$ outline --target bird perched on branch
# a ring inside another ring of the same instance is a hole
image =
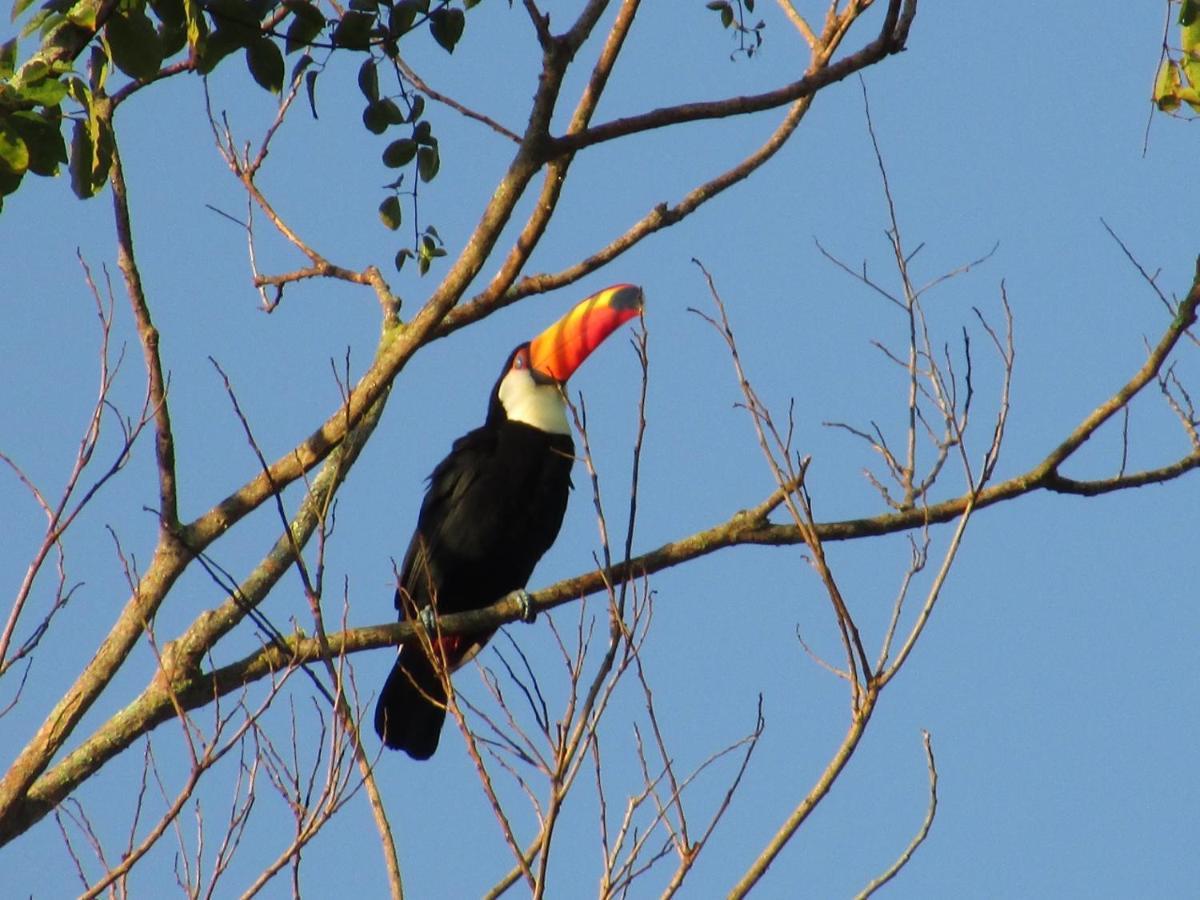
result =
[[[567,418],[563,384],[594,349],[622,324],[642,313],[643,292],[636,286],[620,283],[587,298],[539,336],[513,349],[491,394],[485,424],[455,441],[449,454],[433,469],[414,533],[401,567],[395,601],[402,620],[421,618],[425,634],[404,641],[377,703],[374,724],[385,745],[422,761],[435,753],[446,714],[448,674],[473,658],[495,631],[465,635],[437,635],[432,614],[447,614],[484,608],[517,590],[529,605],[523,590],[536,564],[557,537],[567,504],[574,447]]]

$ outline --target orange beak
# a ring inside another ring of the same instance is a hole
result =
[[[641,314],[644,302],[642,288],[629,284],[618,284],[604,289],[581,302],[559,320],[530,342],[530,364],[532,369],[559,382],[565,382],[582,363],[610,334],[627,321]]]

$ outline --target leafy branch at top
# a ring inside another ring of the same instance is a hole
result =
[[[1165,34],[1160,65],[1154,87],[1153,98],[1159,110],[1169,113],[1176,113],[1184,102],[1188,104],[1194,113],[1200,114],[1200,0],[1179,0],[1179,47],[1177,51],[1170,47]],[[1168,2],[1169,9],[1175,0]]]
[[[18,36],[0,44],[0,200],[19,189],[25,174],[54,177],[69,161],[73,191],[81,198],[91,197],[107,183],[111,161],[112,136],[102,111],[109,76],[115,69],[129,80],[114,95],[118,100],[159,79],[190,71],[208,75],[229,56],[240,52],[255,83],[278,95],[285,86],[285,56],[305,50],[293,69],[292,80],[303,73],[315,115],[315,86],[321,67],[311,68],[313,51],[383,52],[395,58],[400,39],[424,28],[444,50],[452,53],[465,32],[466,11],[478,3],[474,0],[422,0],[356,0],[331,20],[310,0],[125,0],[49,0],[30,13],[31,0],[14,0],[12,19],[26,17]],[[419,110],[393,120],[387,105],[373,104],[364,120],[367,127],[417,122]],[[421,179],[430,180],[437,172],[436,142],[425,141],[416,155]],[[19,61],[20,41],[37,35],[39,48],[24,61]],[[69,152],[62,130],[70,121],[72,132]]]

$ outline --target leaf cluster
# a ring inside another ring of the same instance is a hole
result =
[[[1185,102],[1194,112],[1200,114],[1200,0],[1182,0],[1178,19],[1180,42],[1178,57],[1165,49],[1163,60],[1156,79],[1153,98],[1159,110],[1169,113],[1176,113]]]
[[[16,38],[0,45],[0,210],[5,196],[16,190],[26,172],[44,176],[58,175],[60,165],[67,162],[67,153],[61,130],[62,113],[60,104],[67,93],[67,86],[46,63],[28,69],[21,81],[15,81]]]
[[[414,188],[404,191],[405,175],[403,171],[386,187],[389,192],[378,208],[381,221],[389,230],[398,231],[403,221],[403,196],[410,198],[417,219],[417,184],[430,182],[439,174],[441,163],[438,138],[434,135],[431,122],[423,117],[426,105],[423,96],[404,90],[403,84],[397,97],[381,96],[377,60],[370,58],[361,65],[358,76],[358,87],[368,103],[363,112],[363,125],[373,133],[383,135],[392,127],[406,126],[406,136],[392,138],[381,154],[383,164],[390,169],[407,169],[416,176],[411,180]],[[408,259],[416,257],[420,274],[425,275],[433,259],[446,255],[440,238],[432,225],[418,234],[419,222],[414,228],[414,245],[399,250],[394,259],[395,269],[400,270]]]
[[[479,3],[474,0],[416,0],[353,0],[339,17],[328,20],[315,3],[307,0],[129,0],[113,5],[100,0],[48,0],[31,12],[32,0],[14,0],[12,21],[24,20],[18,36],[0,44],[0,211],[4,196],[17,191],[26,173],[52,177],[68,162],[73,190],[81,198],[91,197],[107,183],[112,155],[112,133],[103,112],[108,76],[116,70],[128,80],[110,95],[116,103],[156,79],[183,72],[211,73],[227,58],[240,54],[256,84],[277,95],[303,75],[311,107],[316,116],[315,87],[321,66],[314,67],[312,53],[346,51],[372,54],[363,67],[373,73],[379,51],[396,57],[400,38],[425,29],[446,52],[453,52],[465,32],[465,11]],[[414,134],[389,145],[384,164],[397,168],[415,160],[419,179],[429,182],[441,167],[438,146],[427,123],[422,122],[423,101],[415,97],[403,113],[390,98],[379,97],[377,77],[367,83],[360,74],[360,84],[369,100],[363,124],[376,134],[396,125],[411,125]],[[27,59],[20,60],[21,42],[36,36],[38,47]],[[287,82],[285,57],[303,51]],[[86,60],[87,78],[79,70],[79,60]],[[70,144],[62,133],[70,125]]]
[[[734,30],[739,42],[738,50],[733,54],[744,53],[749,59],[762,47],[765,21],[761,19],[753,25],[747,25],[747,15],[754,12],[755,0],[735,0],[734,4],[727,0],[710,0],[706,4],[706,8],[717,13],[723,28]]]

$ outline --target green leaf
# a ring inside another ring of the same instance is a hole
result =
[[[319,70],[311,70],[306,73],[305,78],[305,82],[306,90],[313,118],[315,119],[319,118],[316,107],[315,98],[315,87]]]
[[[25,141],[8,118],[0,118],[0,166],[13,175],[22,175],[29,167],[30,157],[29,150]]]
[[[391,195],[382,202],[379,207],[379,215],[384,225],[391,230],[395,231],[400,227],[402,220],[402,210],[399,198],[395,195]]]
[[[364,126],[370,131],[375,134],[382,134],[387,128],[389,123],[382,103],[369,103],[364,110],[362,116]]]
[[[14,193],[18,188],[23,178],[23,175],[15,175],[0,166],[0,210],[4,209],[2,200],[3,196]]]
[[[12,76],[16,68],[16,48],[17,40],[15,37],[5,42],[0,43],[0,78],[8,78]]]
[[[421,275],[426,274],[430,267],[432,260],[446,255],[446,251],[437,245],[430,235],[426,234],[421,236],[418,242],[417,253],[418,270]]]
[[[186,27],[186,15],[183,0],[148,0],[150,6],[161,23],[176,29],[182,29]]]
[[[372,13],[376,12],[378,8],[378,0],[351,0],[349,5],[352,10],[369,12]]]
[[[1184,56],[1181,60],[1182,71],[1192,89],[1200,88],[1200,59],[1190,56]]]
[[[397,271],[402,270],[405,262],[414,256],[413,251],[407,248],[404,248],[396,253],[394,260],[394,265]]]
[[[391,168],[399,168],[411,162],[417,151],[417,143],[410,139],[401,139],[392,142],[383,152],[382,157],[384,164]]]
[[[357,11],[346,12],[337,24],[332,35],[332,41],[336,46],[354,50],[364,50],[369,49],[371,34],[376,21],[375,15]]]
[[[94,115],[94,109],[89,111],[88,126],[92,151],[90,177],[93,194],[97,191],[106,183],[111,166],[113,150],[113,135],[106,122]]]
[[[50,69],[48,64],[42,60],[35,59],[30,61],[22,67],[20,74],[20,81],[23,86],[33,85],[45,79],[50,73]]]
[[[66,20],[93,33],[96,29],[97,15],[99,4],[85,0],[81,0],[71,7],[66,13]]]
[[[64,16],[57,14],[50,8],[44,6],[29,18],[20,33],[20,37],[27,37],[35,32],[40,32],[43,36],[64,20]]]
[[[60,128],[60,115],[53,115],[48,117],[38,112],[15,112],[11,120],[13,126],[24,140],[29,152],[28,170],[40,176],[52,176],[58,174],[59,165],[67,161],[66,150]]]
[[[1179,19],[1179,24],[1185,26],[1190,25],[1200,18],[1200,0],[1184,0],[1181,4]]]
[[[124,73],[134,79],[146,80],[157,74],[161,65],[163,53],[161,41],[152,23],[142,10],[134,9],[111,17],[105,29],[114,64]]]
[[[183,0],[149,0],[149,4],[160,23],[158,30],[164,60],[172,57],[183,49],[188,44],[188,22]]]
[[[32,0],[14,0],[11,12],[10,21],[15,22],[25,10],[27,8],[31,5]]]
[[[90,50],[88,65],[88,83],[93,93],[102,90],[105,85],[111,70],[111,60],[102,46],[94,46]]]
[[[218,29],[203,40],[197,63],[197,70],[202,74],[210,74],[222,60],[234,52],[246,46],[241,37],[232,30],[226,29]]]
[[[407,116],[391,98],[385,98],[380,102],[381,112],[389,125],[396,125],[401,124],[407,121]]]
[[[429,121],[421,121],[416,124],[413,131],[413,138],[418,144],[425,145],[434,145],[438,142],[432,135],[432,129]]]
[[[93,152],[93,147],[87,123],[82,121],[75,121],[73,128],[70,155],[70,170],[72,191],[81,199],[86,199],[94,195],[95,191],[91,176],[91,167]]]
[[[263,37],[246,47],[246,61],[251,74],[260,86],[275,94],[281,94],[285,68],[283,54],[273,40]]]
[[[1200,92],[1193,88],[1184,88],[1179,91],[1178,96],[1180,100],[1187,102],[1194,112],[1200,113]]]
[[[1180,29],[1180,35],[1181,47],[1185,56],[1200,52],[1200,15],[1195,20]]]
[[[300,77],[314,62],[313,58],[306,53],[298,58],[292,69],[287,82],[290,85],[298,83]]]
[[[110,130],[96,114],[90,94],[86,94],[85,107],[88,113],[87,120],[77,120],[74,125],[70,153],[70,169],[72,188],[80,199],[86,199],[94,195],[107,180],[111,166],[113,149],[113,138]],[[84,89],[79,79],[72,79],[72,94],[81,93]]]
[[[183,0],[183,4],[187,26],[187,44],[197,56],[202,55],[209,34],[207,23],[200,9],[199,0]]]
[[[1157,78],[1153,98],[1160,111],[1173,112],[1179,108],[1180,102],[1178,95],[1178,90],[1180,86],[1180,72],[1175,62],[1170,59],[1165,60]]]
[[[262,36],[262,31],[258,13],[252,3],[247,3],[242,0],[207,0],[204,5],[215,24],[217,32],[226,32],[228,37],[239,41],[240,46],[245,47]]]
[[[374,58],[368,58],[361,64],[358,74],[357,82],[361,93],[365,96],[367,100],[373,103],[379,100],[378,74]]]
[[[404,0],[393,7],[389,14],[388,33],[393,38],[398,38],[412,29],[417,12],[416,4]]]
[[[732,25],[734,16],[732,9],[727,2],[720,10],[720,17],[723,27],[728,28]]]
[[[411,122],[415,122],[420,119],[425,107],[425,101],[423,96],[419,95],[415,95],[412,100],[410,112],[407,121]]]
[[[301,47],[309,45],[319,35],[326,25],[325,17],[317,8],[309,3],[298,0],[291,0],[285,4],[292,12],[293,18],[286,35],[285,51],[289,54]]]
[[[440,168],[440,158],[436,145],[431,147],[421,147],[418,154],[418,173],[422,181],[429,182],[435,178]]]
[[[91,91],[85,83],[79,78],[75,76],[71,76],[67,80],[68,93],[70,97],[81,105],[86,113],[90,114],[93,96]]]
[[[44,106],[55,106],[67,95],[67,88],[65,83],[56,79],[44,79],[35,85],[23,87],[19,92],[22,99]]]
[[[448,52],[452,53],[463,34],[465,26],[465,15],[462,10],[453,8],[443,7],[429,14],[429,21],[431,33],[439,45]]]
[[[186,25],[170,25],[164,22],[159,28],[160,40],[162,44],[163,59],[169,59],[181,51],[187,44],[187,30]]]

